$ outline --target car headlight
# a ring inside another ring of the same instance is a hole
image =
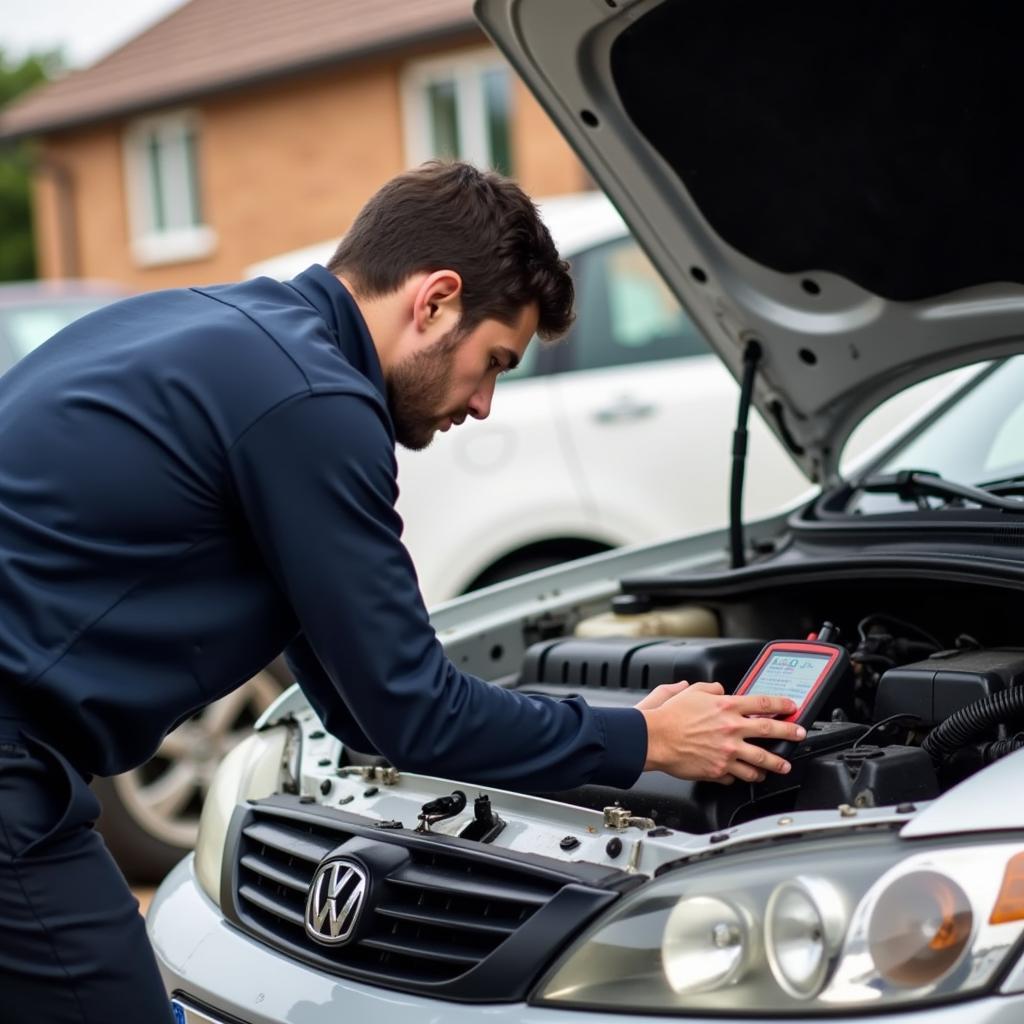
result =
[[[228,827],[235,808],[242,801],[264,797],[278,790],[283,780],[289,733],[288,725],[281,725],[253,734],[233,748],[224,758],[218,767],[203,805],[195,851],[194,867],[198,881],[208,896],[219,905],[221,869]]]
[[[804,999],[814,996],[822,987],[829,965],[834,959],[842,941],[847,915],[845,896],[830,882],[817,876],[796,877],[792,880],[783,882],[772,891],[765,909],[765,947],[772,975],[781,988],[795,998]]]
[[[541,984],[533,1001],[551,1005],[642,1011],[715,1012],[740,1011],[793,1016],[941,1001],[984,991],[994,983],[1024,929],[1024,843],[994,842],[965,846],[961,841],[910,845],[892,832],[853,834],[733,851],[675,868],[623,898],[570,949]]]

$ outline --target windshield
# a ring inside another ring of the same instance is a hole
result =
[[[11,307],[0,311],[0,334],[5,335],[8,352],[4,355],[5,362],[11,364],[26,355],[64,327],[88,313],[110,302],[111,298],[98,296],[94,298],[87,297],[70,301],[58,301]]]
[[[926,470],[938,473],[945,479],[965,484],[982,485],[1024,474],[1024,356],[1016,356],[1000,364],[921,432],[875,469],[875,473],[889,474],[906,469]],[[900,506],[898,499],[890,495],[860,494],[856,506],[863,512],[880,511]]]

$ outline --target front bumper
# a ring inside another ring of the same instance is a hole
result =
[[[493,1024],[615,1024],[627,1020],[634,1024],[666,1024],[667,1016],[645,1016],[540,1008],[520,1004],[465,1005],[402,994],[336,978],[295,962],[244,935],[231,926],[196,884],[190,856],[175,868],[160,887],[149,910],[147,925],[167,991],[229,1024],[334,1024],[344,1021],[372,1021],[377,1024],[477,1024],[484,1017]],[[872,1016],[828,1017],[831,1024],[843,1021],[877,1024],[1019,1024],[1024,1018],[1024,993],[934,1008]],[[729,1018],[686,1017],[687,1024],[729,1024]],[[811,1018],[771,1018],[773,1024],[807,1024]]]

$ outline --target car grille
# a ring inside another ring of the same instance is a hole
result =
[[[426,836],[405,830],[383,831],[373,821],[339,811],[302,804],[294,797],[275,796],[238,810],[232,828],[234,851],[222,903],[230,919],[246,932],[317,968],[397,989],[466,1001],[508,1001],[524,999],[540,971],[579,929],[638,879],[622,872],[511,853],[444,836]],[[308,891],[319,863],[331,853],[352,856],[369,865],[374,878],[363,921],[353,942],[337,946],[322,945],[305,932],[305,910]]]

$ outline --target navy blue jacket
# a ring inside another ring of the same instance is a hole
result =
[[[330,731],[358,750],[378,751],[400,767],[483,783],[552,790],[594,781],[628,787],[641,770],[646,754],[646,724],[635,709],[594,710],[578,699],[560,701],[516,695],[462,673],[447,658],[429,623],[410,558],[400,540],[394,443],[381,368],[359,309],[334,275],[315,265],[288,284],[264,278],[235,285],[156,292],[119,302],[71,324],[0,379],[0,705],[15,704],[84,771],[110,775],[144,762],[175,723],[246,680],[285,648],[297,678]]]

